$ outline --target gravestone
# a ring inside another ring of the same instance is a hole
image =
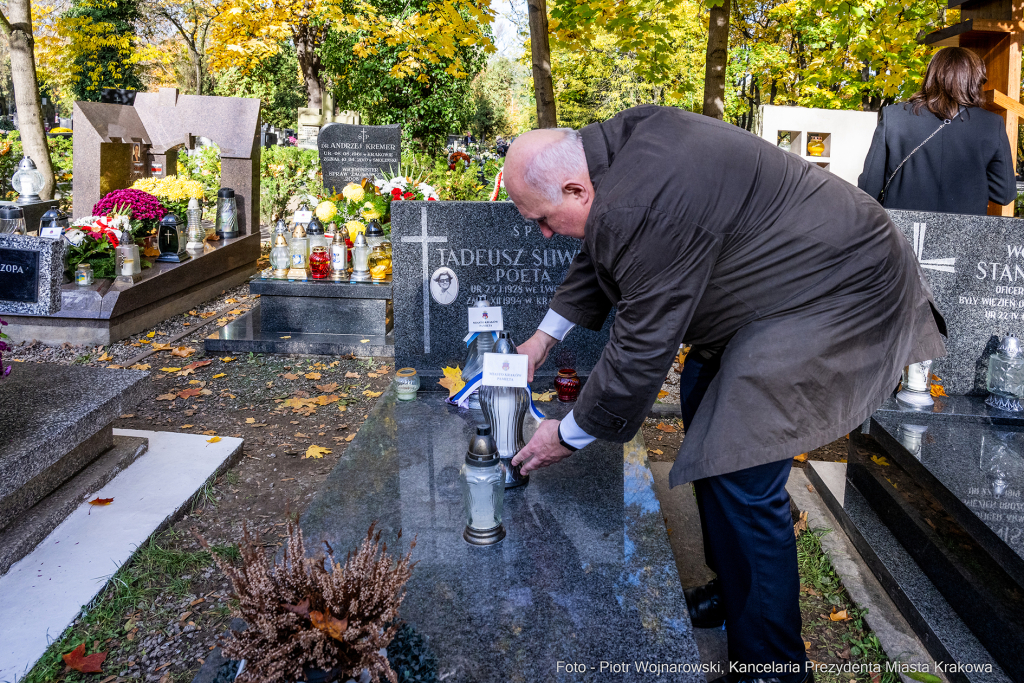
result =
[[[889,211],[893,220],[912,244],[949,331],[946,341],[947,356],[933,363],[932,372],[940,377],[946,392],[951,395],[986,395],[985,383],[988,356],[997,348],[998,338],[1010,332],[1019,337],[1024,336],[1024,234],[1021,221],[1013,218],[902,211]]]
[[[546,313],[551,296],[563,281],[570,264],[580,248],[580,241],[560,235],[546,240],[535,223],[524,219],[511,202],[403,201],[391,203],[392,227],[396,367],[414,367],[423,378],[425,388],[442,375],[442,367],[464,366],[468,323],[467,309],[482,293],[491,304],[503,308],[504,328],[517,344],[529,339]],[[553,350],[546,363],[535,374],[534,388],[542,388],[563,367],[574,367],[581,376],[589,375],[608,340],[612,315],[600,332],[575,327]]]
[[[66,244],[64,240],[5,234],[0,234],[0,313],[27,315],[51,315],[60,310]]]
[[[324,186],[338,193],[349,182],[358,182],[364,178],[391,176],[399,173],[401,166],[401,127],[396,125],[378,126],[354,125],[339,123],[330,123],[320,129],[317,140]]]

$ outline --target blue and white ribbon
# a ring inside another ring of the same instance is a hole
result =
[[[469,380],[462,389],[449,399],[451,403],[458,405],[460,407],[465,407],[472,393],[478,390],[482,383],[482,371]]]

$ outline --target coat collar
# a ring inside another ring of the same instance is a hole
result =
[[[580,132],[592,184],[596,190],[608,168],[609,164],[608,144],[601,123],[594,123],[583,128]]]

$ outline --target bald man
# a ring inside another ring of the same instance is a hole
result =
[[[692,344],[680,382],[685,437],[669,477],[671,486],[693,482],[700,512],[707,565],[718,575],[710,584],[685,591],[692,622],[700,628],[727,625],[732,682],[757,679],[793,683],[811,679],[801,633],[795,541],[785,486],[793,457],[836,439],[860,425],[892,393],[904,365],[945,355],[938,316],[912,249],[874,199],[825,170],[729,124],[673,108],[641,106],[578,132],[568,129],[537,130],[520,136],[508,151],[504,176],[508,193],[523,216],[536,221],[547,238],[557,233],[582,239],[581,248],[536,334],[518,348],[530,358],[530,374],[575,324],[599,330],[613,305],[617,310],[608,343],[571,412],[562,421],[546,420],[513,462],[524,474],[556,463],[597,438],[624,442],[634,437],[655,400],[681,343]]]

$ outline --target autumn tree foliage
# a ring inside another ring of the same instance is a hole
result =
[[[67,38],[66,55],[70,62],[68,66],[71,93],[75,100],[98,101],[103,88],[122,88],[132,90],[144,90],[135,55],[136,32],[135,25],[141,17],[137,0],[74,0],[71,7],[59,21],[58,32]]]

